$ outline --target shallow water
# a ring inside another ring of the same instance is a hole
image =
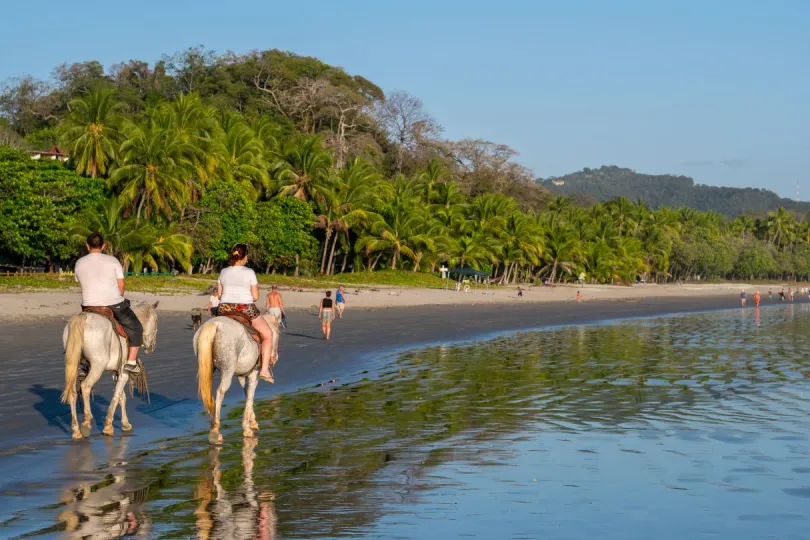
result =
[[[810,360],[810,305],[781,308],[708,313],[522,333],[477,343],[427,348],[387,359],[380,370],[364,379],[288,394],[257,404],[261,428],[260,440],[242,440],[237,426],[241,410],[231,410],[225,446],[211,449],[203,432],[160,443],[153,451],[130,455],[125,438],[72,446],[54,482],[0,495],[16,511],[0,525],[0,536],[97,535],[104,538],[127,533],[146,537],[269,538],[467,538],[806,538],[810,520]],[[62,488],[50,494],[49,505],[27,508],[26,494],[52,490],[63,474]]]

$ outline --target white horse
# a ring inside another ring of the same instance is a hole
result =
[[[209,439],[212,443],[220,443],[223,439],[219,432],[221,407],[225,394],[231,385],[233,376],[237,375],[240,385],[244,388],[246,401],[242,425],[244,437],[252,437],[259,428],[253,408],[255,390],[258,383],[258,371],[260,355],[260,348],[250,336],[242,324],[232,319],[220,316],[210,319],[195,333],[193,343],[198,362],[198,391],[206,411],[211,417],[211,429]],[[270,314],[262,316],[268,323],[273,334],[273,355],[271,365],[276,363],[278,351],[279,327],[279,318]],[[221,380],[214,400],[212,395],[213,373],[215,369],[221,371]]]
[[[72,419],[71,423],[73,439],[80,439],[90,435],[92,416],[90,404],[91,390],[106,370],[114,372],[115,387],[106,418],[103,433],[111,436],[114,432],[112,422],[116,408],[120,403],[122,431],[131,431],[132,427],[127,418],[125,385],[130,380],[130,376],[123,368],[128,353],[126,340],[117,333],[108,319],[95,313],[84,312],[71,317],[63,332],[63,341],[65,349],[65,388],[61,398],[61,402],[70,404]],[[153,304],[133,304],[132,309],[143,326],[145,352],[150,353],[155,349],[157,333],[157,301]],[[84,380],[77,385],[79,365],[82,357],[89,363],[89,370]],[[84,420],[80,428],[77,416],[77,400],[79,386],[83,398]]]

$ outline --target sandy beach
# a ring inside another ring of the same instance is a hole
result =
[[[382,309],[368,306],[382,300],[382,292],[347,298],[348,304],[345,319],[335,322],[332,341],[321,341],[316,308],[288,308],[288,328],[282,332],[275,385],[261,385],[258,397],[263,397],[357,374],[384,357],[398,350],[458,340],[483,339],[494,333],[531,329],[552,325],[581,324],[616,318],[643,317],[673,313],[738,307],[738,300],[726,291],[694,296],[647,297],[628,295],[641,289],[617,289],[602,293],[617,295],[614,299],[589,300],[588,290],[584,302],[541,300],[541,293],[569,295],[577,290],[561,288],[530,291],[522,301],[504,296],[498,305],[461,293],[446,293],[454,299],[469,300],[463,305],[429,305]],[[69,408],[58,401],[64,379],[61,338],[65,317],[73,313],[78,298],[61,293],[37,293],[33,295],[11,295],[39,316],[37,320],[7,321],[0,330],[0,393],[4,398],[4,430],[0,431],[0,448],[52,438],[69,440]],[[185,311],[200,301],[199,297],[147,297],[161,300],[158,345],[155,353],[144,357],[149,373],[152,404],[135,399],[130,404],[132,421],[138,431],[153,427],[160,436],[183,433],[189,426],[183,421],[179,432],[154,420],[171,409],[171,428],[183,417],[201,429],[205,424],[200,415],[201,408],[196,395],[196,365],[191,346],[192,332],[190,316],[169,310]],[[102,422],[111,389],[111,382],[104,377],[98,386],[95,401],[97,423]],[[284,296],[295,300],[287,304],[300,305],[308,292]],[[413,302],[423,290],[394,298]],[[232,388],[228,405],[238,404],[239,393]],[[436,292],[437,301],[450,300]]]
[[[498,304],[574,302],[577,290],[581,291],[583,302],[658,299],[725,297],[738,302],[740,289],[744,288],[749,295],[759,289],[764,298],[768,290],[745,284],[703,284],[667,285],[639,284],[632,286],[587,285],[579,287],[571,285],[524,287],[524,297],[517,299],[517,287],[478,288],[467,293],[444,289],[349,286],[346,290],[347,308],[390,308],[424,306],[454,306]],[[0,294],[0,319],[24,320],[45,317],[66,317],[75,313],[82,300],[78,290],[67,292],[25,292]],[[154,294],[128,292],[127,297],[134,301],[160,302],[159,311],[170,313],[189,313],[192,309],[205,307],[208,297],[202,293]],[[320,289],[293,289],[282,287],[281,292],[287,309],[316,309],[324,291]],[[260,305],[269,289],[262,286]],[[780,289],[773,287],[774,293]]]

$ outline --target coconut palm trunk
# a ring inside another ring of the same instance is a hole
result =
[[[327,275],[331,275],[333,271],[334,255],[335,249],[339,234],[333,234],[332,244],[328,260],[327,271]]]
[[[320,269],[320,273],[323,274],[325,273],[326,260],[329,244],[332,234],[332,229],[327,227],[326,232],[326,237],[323,250],[322,257],[322,261]]]

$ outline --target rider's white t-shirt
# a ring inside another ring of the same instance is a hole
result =
[[[257,277],[252,269],[242,266],[230,266],[221,271],[218,282],[222,285],[222,294],[220,299],[220,303],[250,304],[254,302],[251,290],[251,285],[258,285]]]
[[[76,281],[80,283],[82,291],[82,306],[111,306],[125,301],[118,288],[118,280],[124,278],[122,266],[116,258],[102,253],[91,253],[76,261],[74,273]]]

